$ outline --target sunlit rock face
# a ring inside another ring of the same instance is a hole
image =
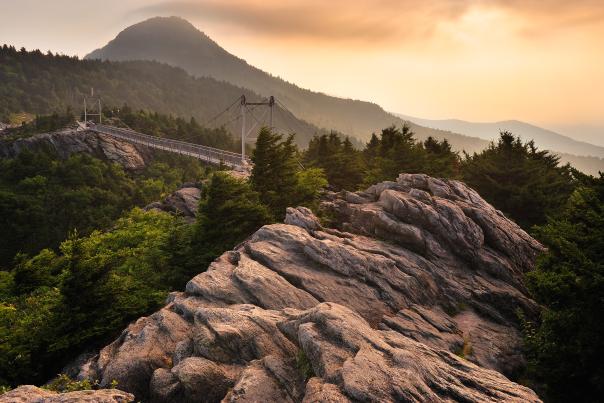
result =
[[[397,181],[377,184],[362,192],[329,194],[322,205],[330,225],[323,224],[306,208],[289,208],[285,223],[264,226],[234,250],[225,253],[187,284],[185,291],[172,293],[163,309],[130,325],[120,337],[80,368],[80,377],[99,379],[104,386],[116,380],[121,389],[135,394],[137,399],[154,402],[243,401],[382,401],[539,401],[534,392],[507,379],[523,366],[517,315],[519,309],[530,318],[538,309],[523,287],[521,277],[532,265],[542,246],[461,182],[435,179],[424,175],[400,175]]]

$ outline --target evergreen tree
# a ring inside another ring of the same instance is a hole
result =
[[[364,155],[367,168],[364,180],[365,185],[369,185],[386,180],[393,180],[401,173],[421,173],[423,169],[424,163],[425,153],[422,146],[416,143],[412,132],[408,126],[404,125],[401,129],[392,126],[382,130],[380,138],[373,136],[366,149]]]
[[[101,328],[109,319],[104,314],[105,308],[113,303],[113,295],[109,294],[104,286],[108,279],[109,271],[106,265],[102,264],[98,261],[94,261],[96,256],[87,256],[84,244],[84,239],[73,238],[61,246],[66,257],[66,274],[62,288],[63,302],[57,316],[62,318],[60,328],[57,333],[61,335],[53,344],[52,349],[61,351],[70,345],[78,350],[85,346],[86,342],[104,332]]]
[[[533,142],[523,143],[510,132],[502,132],[497,143],[493,143],[481,153],[466,157],[462,165],[462,174],[463,180],[489,202],[527,229],[535,225],[544,224],[548,215],[554,215],[559,212],[573,190],[575,183],[570,166],[558,166],[559,158],[546,151],[538,151]]]
[[[267,128],[262,128],[257,138],[256,147],[252,154],[252,160],[254,164],[250,180],[253,189],[259,193],[261,201],[269,206],[276,219],[280,220],[284,215],[286,208],[297,201],[292,200],[292,196],[297,194],[297,184],[296,173],[299,169],[297,158],[297,149],[293,142],[293,135],[289,136],[284,140],[282,135],[274,132]]]
[[[366,145],[365,149],[364,150],[364,155],[367,160],[369,160],[378,156],[380,145],[380,140],[376,134],[372,133],[370,140]]]
[[[272,222],[272,217],[267,207],[260,200],[259,194],[253,190],[248,182],[237,179],[226,173],[217,172],[212,177],[208,186],[204,188],[203,194],[198,213],[196,244],[202,251],[202,262],[208,263],[225,251],[232,248],[263,225]]]
[[[458,154],[452,151],[450,143],[446,139],[439,141],[429,136],[423,143],[423,145],[426,155],[423,173],[425,173],[432,176],[446,178],[456,178],[460,176],[460,159]]]
[[[543,226],[538,228],[537,235],[549,250],[539,261],[535,270],[527,274],[527,284],[535,300],[542,306],[541,321],[536,324],[528,323],[525,330],[531,374],[539,381],[546,384],[546,395],[553,401],[566,402],[571,401],[589,402],[598,401],[604,393],[604,371],[602,364],[604,357],[604,322],[601,317],[604,310],[604,177],[602,173],[597,180],[592,180],[593,187],[580,187],[572,195],[563,213]]]
[[[322,168],[324,171],[330,185],[337,190],[344,189],[355,190],[362,181],[363,169],[360,152],[355,150],[350,139],[346,136],[343,141],[338,133],[332,132],[329,135],[325,134],[313,137],[310,142],[308,150],[304,154],[305,165]]]

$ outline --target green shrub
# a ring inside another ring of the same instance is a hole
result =
[[[296,365],[299,372],[303,378],[305,382],[311,378],[315,376],[313,368],[304,350],[300,349],[297,354],[296,359]]]

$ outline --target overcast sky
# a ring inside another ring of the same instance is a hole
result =
[[[177,15],[187,19],[232,53],[265,70],[304,87],[336,95],[372,101],[391,111],[427,118],[456,118],[478,121],[518,119],[553,128],[582,126],[584,130],[604,124],[604,0],[233,0],[160,1],[154,0],[0,0],[0,43],[82,56],[106,43],[125,27],[155,15]]]

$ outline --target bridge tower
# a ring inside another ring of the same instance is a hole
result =
[[[100,97],[98,97],[97,101],[98,109],[97,113],[89,113],[88,110],[87,99],[85,95],[84,97],[84,123],[86,124],[89,116],[98,116],[98,120],[100,125],[102,122],[102,106]],[[94,90],[95,89],[91,88],[91,98],[94,98]],[[93,99],[93,103],[95,103],[94,101]]]
[[[269,128],[272,129],[273,127],[273,111],[275,103],[275,99],[274,96],[269,96],[268,101],[260,102],[247,102],[245,95],[241,95],[241,116],[242,120],[241,135],[241,153],[242,163],[245,163],[245,142],[248,134],[246,126],[246,107],[252,105],[265,106],[269,106]],[[250,131],[253,130],[254,126]]]

